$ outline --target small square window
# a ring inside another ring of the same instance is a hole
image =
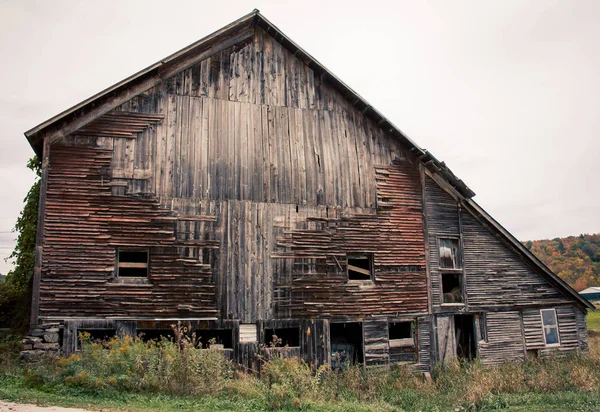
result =
[[[130,250],[119,250],[117,253],[117,277],[124,278],[147,278],[148,274],[148,266],[149,255],[148,251]]]
[[[445,269],[458,269],[462,268],[462,263],[460,259],[459,248],[459,243],[458,239],[446,238],[443,239],[439,239],[439,264],[440,268]]]
[[[364,254],[358,254],[354,255],[347,255],[347,270],[348,280],[373,280],[373,274],[372,255]]]
[[[411,321],[404,321],[400,322],[393,322],[388,324],[388,330],[389,344],[390,348],[401,347],[414,346],[414,323]]]
[[[556,346],[560,345],[560,341],[557,320],[556,313],[555,309],[542,309],[541,314],[543,329],[544,337],[546,346]]]

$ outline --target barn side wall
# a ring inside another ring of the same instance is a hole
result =
[[[425,210],[428,233],[429,264],[433,312],[436,316],[437,329],[434,337],[436,341],[434,353],[438,362],[456,358],[454,315],[472,314],[484,320],[476,324],[477,356],[486,364],[496,364],[512,360],[521,360],[528,356],[528,350],[536,350],[535,356],[557,350],[564,352],[587,349],[587,333],[585,329],[585,313],[560,292],[543,276],[521,258],[511,246],[488,228],[431,178],[425,177]],[[459,240],[463,303],[444,303],[442,289],[442,275],[446,270],[440,267],[439,242],[440,238],[454,238]],[[540,308],[556,308],[561,345],[557,348],[547,348],[543,339]]]

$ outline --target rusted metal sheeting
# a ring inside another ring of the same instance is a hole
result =
[[[215,292],[210,265],[202,263],[197,257],[184,257],[183,252],[190,249],[214,249],[218,247],[215,240],[178,240],[176,234],[177,212],[161,209],[156,199],[128,196],[113,196],[110,175],[112,152],[91,147],[54,146],[52,150],[48,183],[44,240],[43,271],[41,282],[40,315],[45,316],[124,316],[139,317],[178,316],[182,317],[215,315],[216,311]],[[138,284],[118,283],[114,278],[115,251],[119,246],[148,248],[150,253],[150,276],[146,283]],[[178,308],[183,301],[186,308]]]

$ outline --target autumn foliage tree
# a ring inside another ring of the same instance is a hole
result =
[[[554,272],[576,290],[579,291],[591,286],[600,286],[600,234],[582,234],[578,236],[572,236],[564,238],[555,238],[551,240],[540,240],[524,242],[525,246],[531,251],[545,264]]]

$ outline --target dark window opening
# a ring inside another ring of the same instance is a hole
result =
[[[349,280],[372,280],[373,267],[372,262],[372,255],[348,255],[347,260],[347,272]]]
[[[137,329],[137,335],[143,342],[147,342],[151,341],[160,342],[164,338],[168,340],[174,340],[174,333],[172,329]]]
[[[77,350],[81,349],[82,340],[82,336],[87,340],[89,334],[89,341],[102,344],[108,342],[112,338],[117,335],[116,329],[77,329]]]
[[[460,259],[459,248],[459,243],[458,239],[439,239],[439,255],[440,263],[439,261],[440,268],[445,269],[459,269],[463,266]]]
[[[457,273],[442,273],[442,283],[443,303],[462,303],[463,301],[461,279],[463,274]]]
[[[527,349],[526,352],[527,356],[527,360],[532,361],[534,361],[538,359],[539,357],[539,350],[537,349]]]
[[[364,362],[363,347],[363,336],[362,323],[354,322],[350,323],[330,323],[330,330],[331,358],[331,366],[338,369],[353,364],[360,364]]]
[[[395,322],[393,323],[389,323],[389,340],[400,339],[411,339],[413,336],[413,322]]]
[[[463,360],[472,360],[476,358],[476,344],[474,328],[474,319],[473,315],[455,315],[454,317],[457,358]]]
[[[282,347],[280,346],[296,347],[300,346],[300,328],[279,328],[277,329],[265,329],[264,336],[265,343],[268,345]]]
[[[232,329],[200,329],[195,331],[196,337],[198,340],[198,346],[202,348],[208,348],[212,345],[222,345],[222,348],[229,349],[233,348]]]
[[[118,256],[117,273],[117,277],[131,277],[144,278],[148,276],[148,251],[137,251],[119,250],[117,256]]]

